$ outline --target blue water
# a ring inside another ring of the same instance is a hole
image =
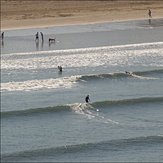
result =
[[[155,20],[149,25],[148,20],[98,24],[90,25],[58,27],[39,29],[27,29],[21,30],[5,31],[5,38],[3,42],[1,40],[1,156],[2,162],[22,162],[26,161],[47,162],[67,162],[80,161],[84,162],[103,161],[136,161],[159,162],[163,161],[163,51],[163,20]],[[35,41],[35,33],[38,31],[43,31],[45,40],[43,43],[40,38],[38,45]],[[89,104],[85,104],[85,97],[88,93],[91,100]],[[49,45],[48,40],[51,37],[55,37],[57,41]],[[63,73],[58,72],[57,65],[63,66]],[[130,74],[124,72],[129,70]]]

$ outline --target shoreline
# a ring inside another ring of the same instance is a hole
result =
[[[134,20],[138,20],[149,19],[148,10],[151,9],[152,13],[152,19],[163,18],[163,1],[150,1],[144,0],[140,1],[132,0],[120,1],[122,0],[112,1],[113,0],[103,1],[97,0],[79,1],[75,0],[69,1],[64,0],[60,1],[54,0],[55,1],[36,0],[38,1],[24,0],[19,0],[9,1],[1,0],[1,30],[7,31],[7,30],[35,28],[42,28],[60,26],[77,25],[81,25],[102,23],[117,22]]]
[[[1,31],[5,31],[26,29],[33,29],[38,28],[38,29],[42,28],[57,27],[69,26],[82,25],[90,25],[97,24],[108,23],[121,22],[136,21],[143,20],[147,20],[150,18],[138,18],[132,19],[132,18],[130,19],[125,19],[111,20],[89,21],[90,20],[84,21],[71,21],[64,23],[59,23],[59,22],[54,24],[52,23],[45,23],[47,24],[40,23],[36,23],[35,26],[32,22],[36,20],[29,20],[28,20],[25,22],[29,25],[11,26],[13,27],[9,26],[5,27],[6,28],[1,27]],[[151,20],[163,19],[163,17],[154,17],[156,18],[152,18]],[[11,23],[15,23],[17,22],[13,20],[12,22],[11,20]],[[38,19],[40,20],[37,20],[38,22],[42,21],[42,19]]]

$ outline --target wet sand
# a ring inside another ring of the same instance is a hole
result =
[[[95,0],[87,1],[79,1],[75,0],[69,1],[65,0],[57,1],[56,0],[52,1],[38,0],[33,1],[25,0],[20,0],[8,1],[2,0],[1,3],[1,30],[24,28],[35,28],[42,27],[59,26],[77,24],[87,24],[107,22],[114,21],[133,20],[138,19],[148,19],[148,10],[151,9],[152,13],[152,18],[163,18],[163,1],[159,0],[155,1],[156,0],[147,1],[149,0],[143,0],[139,1],[131,0],[121,1],[123,0],[111,1],[112,0],[104,1],[93,1]]]

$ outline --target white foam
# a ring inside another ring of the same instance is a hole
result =
[[[74,112],[78,114],[80,114],[88,118],[89,119],[94,119],[98,121],[98,122],[105,123],[119,124],[119,122],[114,121],[108,118],[106,118],[103,116],[99,115],[99,112],[98,111],[96,112],[92,110],[89,110],[94,108],[91,104],[85,103],[74,103],[76,104],[71,104],[69,105]]]
[[[149,80],[155,80],[160,78],[148,77],[142,76],[131,73],[131,76],[135,77],[135,78]]]
[[[34,90],[45,89],[49,89],[66,88],[71,88],[76,82],[78,78],[78,76],[70,76],[72,77],[67,77],[54,79],[50,79],[36,80],[29,80],[21,82],[15,82],[1,83],[1,90],[2,92],[7,91],[27,91]]]
[[[111,49],[124,48],[132,48],[130,47],[134,48],[137,47],[141,48],[139,47],[154,46],[163,45],[163,42],[154,42],[150,43],[143,43],[135,44],[119,45],[111,46],[95,47],[85,48],[71,49],[61,50],[57,50],[41,51],[28,52],[20,53],[16,53],[2,54],[2,57],[14,56],[31,55],[48,54],[57,54],[59,55],[64,53],[68,53],[68,52],[72,54],[74,53],[81,52],[85,53],[86,52],[90,51],[105,50]]]
[[[135,44],[130,45],[112,46],[91,48],[75,49],[62,50],[48,51],[44,51],[25,53],[19,53],[4,55],[1,58],[1,69],[41,69],[56,68],[59,64],[66,68],[67,67],[94,67],[106,65],[113,66],[122,65],[122,66],[127,64],[130,65],[134,65],[155,66],[163,66],[163,42],[159,42],[155,43],[151,43]]]

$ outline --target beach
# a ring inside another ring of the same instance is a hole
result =
[[[163,93],[163,38],[162,40],[163,30],[162,19],[155,19],[149,24],[148,20],[143,20],[82,25],[78,25],[58,26],[46,28],[36,28],[12,30],[6,31],[1,50],[1,157],[1,162],[67,162],[81,162],[111,162],[115,161],[158,162],[163,161],[162,151],[163,145],[162,127],[163,123],[162,119]],[[44,42],[39,36],[39,42],[35,41],[35,32],[42,31],[44,35]],[[47,39],[51,37],[55,38],[57,42],[49,44]],[[85,96],[90,95],[90,104],[85,103]],[[59,72],[57,66],[63,66],[63,71]],[[126,70],[131,73],[125,73]]]
[[[20,1],[3,1],[6,11],[2,11],[2,28],[4,32],[4,39],[1,38],[1,162],[163,162],[163,156],[162,152],[163,146],[163,53],[163,19],[160,13],[162,1],[145,1],[141,2],[127,1],[135,10],[131,11],[122,4],[120,6],[121,10],[116,10],[114,5],[120,1],[97,2],[93,6],[92,1],[86,1],[84,5],[82,1],[65,1],[66,5],[59,5],[64,1],[48,1],[45,5],[45,1]],[[61,14],[52,18],[45,16],[45,7],[47,11],[47,15]],[[149,19],[148,12],[148,7],[150,7],[153,17]],[[133,17],[126,12],[140,12]],[[54,3],[57,10],[49,13],[53,7]],[[111,12],[116,17],[109,19]],[[90,99],[87,104],[86,98],[89,94]],[[62,66],[62,71],[58,70],[58,66]],[[49,38],[56,40],[49,43]],[[117,13],[122,10],[121,16]],[[137,10],[136,6],[142,8]],[[27,9],[26,17],[24,12]],[[108,16],[103,16],[106,12]],[[33,10],[37,6],[38,8]]]
[[[158,18],[163,17],[163,2],[160,0],[154,1],[156,0],[149,0],[151,1],[145,0],[138,1],[132,0],[104,1],[92,1],[94,0],[86,1],[69,1],[65,0],[57,1],[55,0],[51,1],[35,0],[37,1],[21,0],[7,1],[1,0],[1,29],[9,29],[39,27],[56,26],[78,24],[84,24],[99,23],[113,21],[117,21],[139,19],[148,19],[148,10],[151,9],[153,18]]]

